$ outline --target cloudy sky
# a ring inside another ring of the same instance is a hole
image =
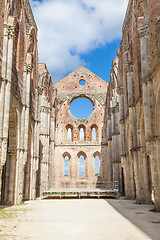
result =
[[[45,62],[52,77],[53,82],[59,80],[70,72],[74,70],[81,65],[83,65],[96,74],[105,80],[109,82],[109,73],[111,69],[111,65],[112,61],[116,55],[116,51],[119,46],[121,38],[121,33],[122,25],[128,1],[129,0],[30,0],[30,1],[38,27],[39,32],[38,34],[39,62]]]

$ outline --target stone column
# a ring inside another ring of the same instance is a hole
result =
[[[154,139],[150,144],[151,150],[150,148],[151,158],[151,171],[153,184],[154,196],[154,202],[155,208],[156,210],[160,210],[160,178],[159,174],[160,170],[160,138],[158,137]]]
[[[141,69],[142,79],[143,81],[149,78],[151,74],[151,67],[150,50],[150,41],[149,28],[147,24],[140,24],[138,27],[138,32],[140,40],[140,44],[141,58]]]
[[[30,169],[31,167],[29,162],[31,157],[30,153],[28,153],[28,139],[29,121],[29,115],[30,97],[30,84],[31,78],[32,66],[30,62],[32,57],[28,53],[28,63],[25,64],[24,74],[26,77],[26,85],[25,83],[26,88],[25,101],[25,107],[24,105],[25,111],[24,113],[25,117],[24,135],[24,150],[23,169],[26,169],[26,177],[27,181],[25,182],[24,183],[24,198],[26,199],[30,199],[30,195],[29,197],[30,191],[30,182],[29,184],[30,178]]]
[[[26,151],[28,147],[28,137],[29,121],[29,112],[30,96],[30,84],[31,78],[32,66],[29,62],[29,64],[27,64],[27,68],[26,81],[26,97],[25,104],[26,102],[25,115],[25,124],[24,139],[24,147]]]
[[[144,115],[145,131],[145,135],[146,141],[149,141],[150,137],[150,123],[149,114],[150,116],[149,111],[149,103],[148,92],[147,83],[145,82],[142,83],[143,95],[143,103]]]
[[[3,129],[4,109],[5,92],[5,88],[7,80],[6,77],[7,61],[8,45],[8,26],[5,26],[4,28],[4,32],[3,47],[3,51],[2,68],[2,82],[0,92],[0,104],[1,108],[0,115],[0,136],[2,139],[3,135]]]
[[[5,90],[5,96],[4,113],[3,131],[3,136],[6,137],[8,137],[8,125],[9,117],[10,101],[10,97],[11,83],[12,65],[13,47],[13,40],[15,32],[15,28],[13,27],[9,27],[8,32],[8,36],[9,38],[8,43],[8,47],[7,64],[7,72],[6,74],[7,82]]]
[[[9,168],[8,185],[8,192],[6,198],[7,196],[6,203],[9,204],[14,204],[16,199],[15,198],[15,185],[16,169],[16,165],[17,153],[17,149],[9,149],[8,158],[9,156]]]
[[[149,168],[148,164],[147,159],[146,149],[141,148],[143,149],[141,149],[142,163],[142,167],[143,165],[142,171],[138,174],[140,174],[141,178],[143,178],[144,184],[142,183],[143,184],[144,192],[144,201],[147,205],[148,204],[151,202],[151,194],[150,190],[151,191],[149,187],[149,177],[148,166]],[[143,172],[143,176],[142,177],[141,172]]]
[[[160,137],[157,137],[156,140],[156,156],[157,166],[156,173],[155,173],[157,177],[157,180],[158,182],[156,186],[159,188],[156,189],[157,191],[155,195],[155,208],[158,210],[160,210],[160,173],[159,175],[160,171]]]
[[[1,144],[0,149],[1,147],[0,160],[1,169],[0,176],[0,192],[1,190],[1,182],[2,184],[1,177],[2,171],[4,164],[5,166],[7,149],[8,135],[8,127],[9,119],[10,99],[11,81],[12,65],[13,47],[13,43],[15,32],[15,26],[11,26],[7,27],[7,25],[4,30],[3,54],[2,69],[2,80],[1,89],[0,104],[1,108],[0,121],[0,132]]]
[[[128,63],[126,68],[127,72],[127,83],[128,99],[128,104],[129,108],[131,106],[133,106],[134,102],[134,78],[133,67],[133,63]]]
[[[50,125],[50,104],[47,97],[45,95],[41,95],[40,98],[40,119],[41,123],[40,132],[40,148],[41,168],[40,166],[41,171],[40,175],[41,187],[40,191],[48,190],[49,186],[49,162],[50,144],[50,131],[49,133]]]
[[[50,166],[49,181],[49,188],[53,188],[54,182],[55,181],[54,168],[55,152],[55,116],[51,116],[51,120],[50,135]],[[73,162],[73,159],[72,160]]]

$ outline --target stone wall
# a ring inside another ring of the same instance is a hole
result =
[[[107,83],[85,68],[81,66],[64,78],[53,85],[57,92],[55,109],[56,113],[55,117],[56,121],[55,130],[55,158],[54,167],[55,178],[54,187],[84,187],[95,188],[98,183],[100,187],[105,187],[107,179],[107,170],[109,159],[105,159],[107,155],[106,150],[106,130],[105,113],[106,101]],[[91,115],[84,119],[79,119],[73,116],[70,110],[70,103],[79,97],[87,98],[93,103],[93,111]],[[82,155],[85,159],[85,172],[84,176],[79,176],[79,157]],[[95,155],[98,154],[100,161],[100,177],[95,176]],[[69,156],[69,176],[64,176],[64,162],[65,156]],[[93,126],[96,130],[96,139],[92,140],[92,132]],[[82,127],[84,130],[84,140],[80,139],[80,133]],[[69,127],[71,130],[71,139],[66,138]],[[78,84],[81,80],[85,81],[84,85]]]
[[[1,192],[1,202],[7,204],[13,204],[20,203],[24,199],[32,199],[39,195],[39,157],[39,137],[38,94],[36,87],[38,79],[38,73],[37,69],[38,65],[37,46],[37,29],[31,10],[28,0],[24,1],[3,1],[3,17],[4,21],[3,25],[1,24],[3,31],[3,39],[0,43],[1,45],[3,42],[3,52],[0,91],[0,104],[1,108],[0,121],[0,162],[1,170],[0,174]]]
[[[159,104],[160,84],[159,80],[160,74],[160,56],[159,52],[160,40],[159,36],[160,26],[159,22],[160,8],[158,1],[137,1],[131,0],[129,3],[123,26],[122,32],[123,32],[121,45],[118,51],[116,60],[117,64],[117,72],[116,74],[118,83],[117,90],[119,100],[118,101],[119,108],[117,118],[119,122],[121,154],[121,161],[124,173],[125,191],[126,198],[131,199],[137,198],[136,199],[138,203],[149,203],[154,200],[156,210],[160,208],[160,159],[159,148],[160,144],[159,139],[159,129],[158,125],[159,119]],[[112,95],[116,92],[113,88]],[[110,76],[114,70],[114,65]],[[108,92],[108,97],[112,94]],[[110,104],[111,110],[112,108],[112,104]]]
[[[149,203],[153,200],[156,209],[160,210],[160,80],[160,6],[157,0],[130,0],[124,21],[122,32],[122,41],[115,60],[113,61],[111,75],[109,84],[98,77],[82,66],[77,69],[53,85],[45,64],[38,64],[37,37],[37,27],[28,0],[0,0],[0,59],[0,191],[2,204],[18,204],[24,199],[35,199],[42,191],[56,187],[84,187],[88,188],[97,187],[109,187],[110,183],[117,182],[121,193],[125,195],[127,199],[135,199],[139,203]],[[70,105],[77,97],[86,97],[93,103],[94,109],[92,114],[86,119],[75,118],[70,111]],[[84,176],[79,176],[79,159],[82,154],[84,158],[84,166],[85,172]],[[100,157],[100,175],[95,177],[95,156]],[[65,177],[64,170],[64,161],[66,157],[69,161],[69,174]],[[96,132],[96,139],[92,139],[92,131],[94,127]],[[80,139],[81,127],[84,132],[84,140]],[[85,80],[85,85],[80,85],[79,80]],[[68,129],[70,133],[70,139],[68,139]]]

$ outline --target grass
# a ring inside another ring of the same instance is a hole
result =
[[[0,218],[3,219],[9,219],[7,220],[15,218],[28,211],[30,211],[30,209],[26,208],[28,209],[24,208],[19,208],[19,206],[27,205],[25,204],[27,203],[24,203],[17,205],[13,207],[1,208],[0,209]]]
[[[160,210],[152,209],[148,211],[150,211],[156,213],[160,213]]]

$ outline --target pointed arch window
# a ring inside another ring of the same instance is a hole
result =
[[[66,136],[67,134],[66,138],[68,142],[71,142],[73,139],[73,129],[72,124],[71,126],[70,124],[66,126]]]
[[[83,155],[80,155],[79,158],[79,176],[85,176],[85,159]]]
[[[98,155],[97,155],[94,157],[95,161],[95,176],[100,176],[100,159]]]
[[[97,133],[98,129],[97,124],[96,126],[95,124],[91,126],[91,140],[93,141],[97,141],[97,135],[98,131]]]
[[[80,129],[80,141],[84,141],[84,128],[82,126]]]
[[[67,131],[67,139],[68,141],[72,141],[72,129],[69,127]]]
[[[96,141],[97,140],[97,136],[95,135],[97,135],[97,131],[95,127],[93,127],[92,130],[92,141]]]
[[[64,176],[68,177],[69,175],[69,157],[67,156],[65,156],[64,161]]]

